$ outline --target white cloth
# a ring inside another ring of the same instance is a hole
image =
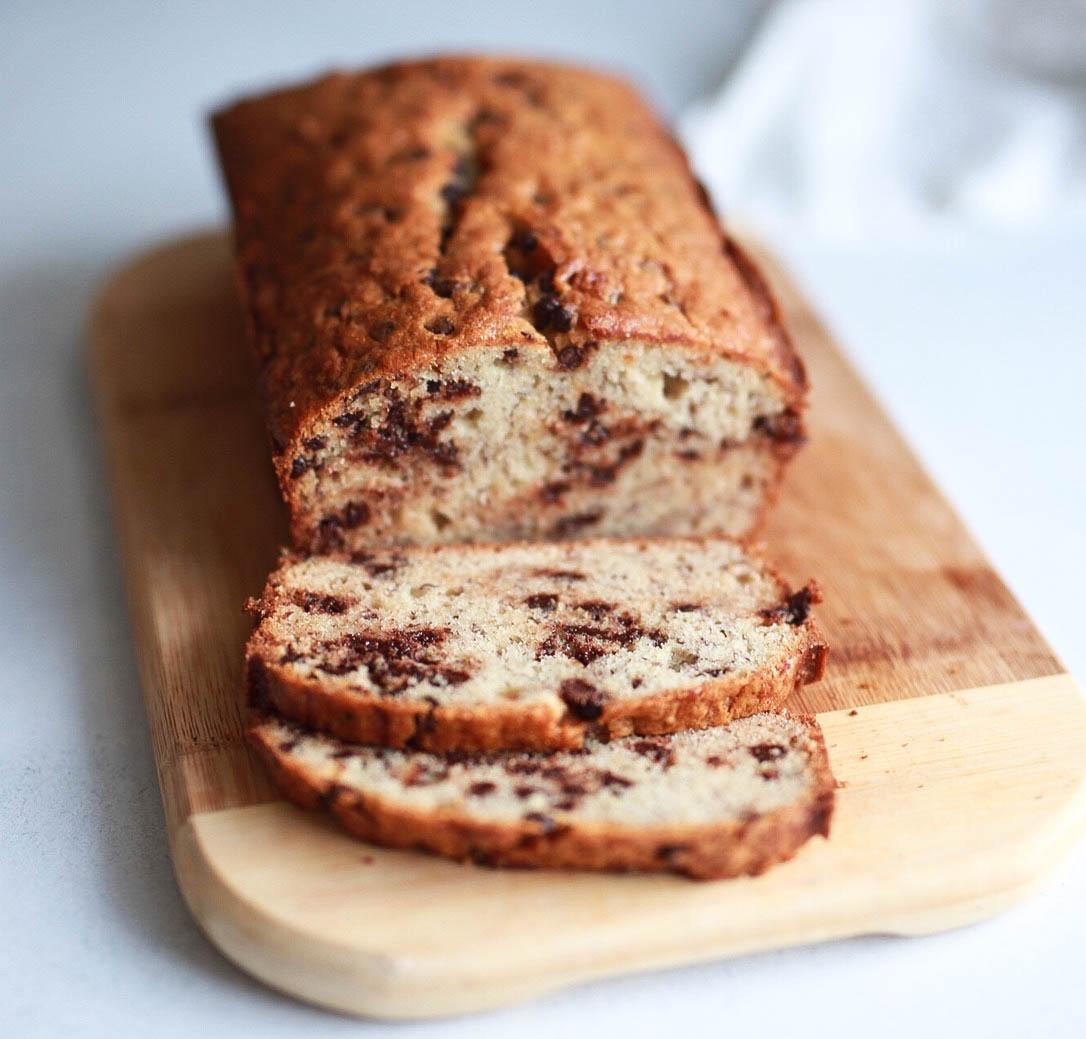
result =
[[[1086,17],[1086,2],[1069,0],[1028,3],[992,0],[939,6],[917,0],[789,0],[774,8],[738,65],[715,97],[688,110],[679,127],[696,167],[719,205],[769,233],[802,232],[837,242],[861,244],[922,237],[956,228],[1033,231],[1078,224],[1086,231]]]

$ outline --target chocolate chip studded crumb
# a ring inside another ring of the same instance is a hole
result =
[[[560,686],[560,696],[575,717],[585,721],[595,721],[601,717],[608,698],[607,694],[583,679],[574,678],[564,680]]]

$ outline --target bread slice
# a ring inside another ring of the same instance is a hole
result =
[[[820,677],[826,652],[808,609],[819,597],[813,584],[792,593],[770,567],[732,541],[680,538],[663,540],[593,540],[545,544],[444,546],[359,553],[352,562],[316,557],[286,562],[271,576],[261,599],[250,605],[261,617],[246,650],[251,705],[349,741],[430,751],[579,748],[589,734],[607,738],[719,725],[743,715],[779,708],[797,686]]]
[[[347,744],[268,716],[253,723],[249,736],[284,794],[306,808],[326,807],[347,830],[368,841],[397,848],[418,848],[454,859],[503,866],[672,871],[703,879],[759,873],[792,855],[811,835],[827,835],[835,791],[821,732],[813,718],[760,713],[722,727],[655,737],[628,737],[608,743],[590,740],[583,750],[550,754],[436,755]]]
[[[583,69],[500,58],[439,58],[332,76],[236,103],[214,116],[214,131],[235,217],[238,282],[258,363],[278,476],[297,549],[316,553],[374,545],[679,533],[748,535],[774,496],[785,464],[802,441],[807,379],[774,302],[754,263],[725,235],[673,138],[633,89],[619,80]]]

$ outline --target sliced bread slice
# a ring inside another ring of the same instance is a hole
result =
[[[348,741],[434,751],[579,748],[588,734],[604,737],[663,733],[727,723],[735,717],[778,708],[797,686],[820,677],[826,651],[807,612],[819,596],[813,584],[792,593],[770,567],[730,540],[690,538],[654,541],[604,539],[562,543],[394,549],[355,555],[353,563],[316,557],[283,563],[252,607],[261,618],[247,648],[247,673],[251,705]]]
[[[324,807],[352,834],[381,845],[425,850],[454,859],[501,866],[670,871],[707,879],[759,873],[792,855],[811,835],[827,835],[835,791],[821,732],[813,718],[762,713],[719,727],[655,737],[627,737],[607,743],[589,740],[584,749],[547,754],[439,755],[347,744],[271,717],[256,719],[249,736],[284,794],[306,808]]]

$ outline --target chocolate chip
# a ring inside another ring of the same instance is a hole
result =
[[[546,504],[552,504],[560,500],[563,494],[569,491],[571,485],[567,482],[552,482],[544,485],[540,490],[540,497]]]
[[[631,787],[635,785],[634,781],[619,775],[609,770],[605,770],[599,774],[599,779],[603,787],[612,787],[622,789]]]
[[[352,501],[347,504],[344,510],[343,517],[343,526],[348,529],[353,529],[367,522],[370,516],[370,511],[369,506],[365,503]]]
[[[778,744],[763,743],[748,748],[749,753],[759,762],[763,763],[780,759],[787,753],[787,748]]]
[[[568,332],[572,327],[575,316],[575,312],[562,304],[557,297],[550,295],[545,295],[534,304],[532,312],[533,325],[540,331],[553,330],[559,332]]]
[[[439,315],[426,324],[424,327],[433,334],[446,336],[454,334],[456,330],[455,322],[447,316],[443,315]]]
[[[566,516],[559,519],[554,528],[555,537],[566,537],[598,522],[604,514],[604,510],[600,509],[588,512]]]
[[[688,845],[676,844],[661,844],[656,850],[656,858],[667,863],[671,864],[675,863],[682,854],[690,850]]]
[[[589,613],[594,620],[598,621],[608,614],[614,609],[614,605],[600,600],[590,600],[575,604],[575,608]]]
[[[756,418],[753,424],[754,429],[778,443],[790,445],[801,445],[806,439],[799,413],[790,408],[775,415],[763,416]]]
[[[344,541],[342,530],[342,522],[339,516],[334,515],[323,518],[319,521],[315,540],[319,553],[326,553],[343,547]]]
[[[674,763],[675,759],[673,749],[661,738],[638,740],[630,746],[633,751],[649,759],[664,768],[670,768]]]
[[[598,400],[592,395],[588,393],[581,393],[579,397],[575,408],[563,411],[562,416],[566,422],[574,424],[588,421],[599,415],[605,408],[604,402]]]
[[[777,605],[761,611],[761,615],[766,622],[771,623],[785,622],[793,626],[798,626],[804,623],[808,616],[812,602],[821,601],[816,592],[811,586],[806,586],[790,595]]]
[[[547,612],[551,612],[556,608],[558,601],[558,597],[556,594],[544,593],[538,593],[529,596],[524,600],[525,604],[534,609],[539,609]]]
[[[580,442],[595,446],[599,446],[607,442],[610,438],[611,434],[607,427],[594,418],[589,424],[585,431],[580,434]]]
[[[338,615],[346,612],[349,603],[344,599],[337,596],[312,592],[307,590],[300,590],[293,597],[295,603],[306,612],[315,612],[333,615]]]
[[[583,679],[573,678],[561,681],[560,695],[574,717],[587,721],[594,721],[602,716],[608,695]]]
[[[489,781],[477,781],[468,787],[468,794],[471,796],[485,796],[491,794],[497,789],[497,785],[493,782]]]
[[[302,443],[306,450],[313,451],[318,451],[323,449],[326,445],[326,438],[322,436],[315,436],[303,439]]]
[[[290,477],[293,479],[298,479],[308,471],[312,464],[313,460],[305,456],[298,456],[293,460],[290,471]]]
[[[571,344],[561,349],[557,355],[557,361],[559,368],[565,371],[570,371],[579,368],[583,362],[584,358],[582,350],[578,347]]]

